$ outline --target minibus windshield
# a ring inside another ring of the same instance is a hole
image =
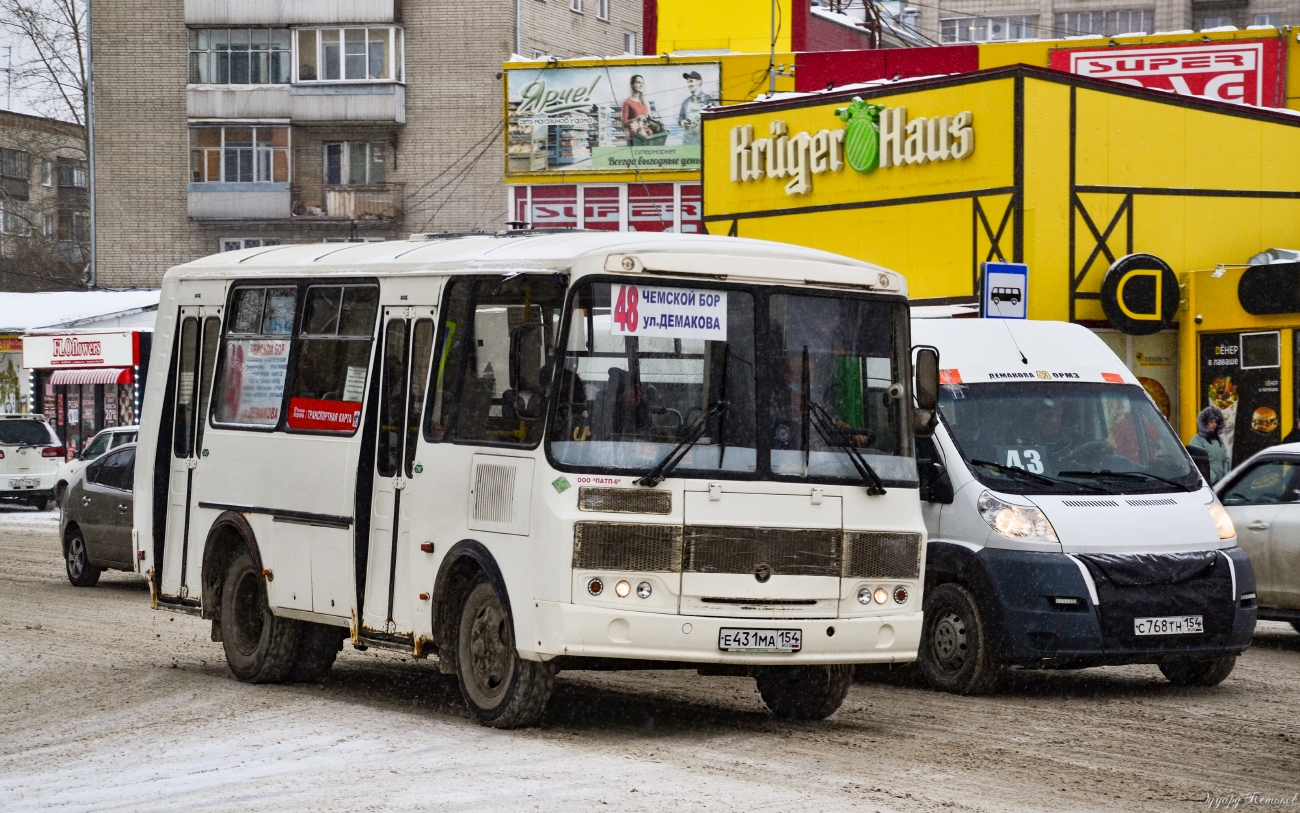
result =
[[[906,311],[901,301],[771,287],[672,282],[593,281],[580,284],[571,295],[560,368],[555,382],[547,448],[559,467],[642,476],[652,473],[676,448],[685,452],[671,468],[673,476],[714,476],[831,481],[866,484],[850,455],[866,461],[883,483],[915,486],[916,474],[910,434],[905,428]]]
[[[974,475],[988,486],[1008,493],[1140,493],[1196,490],[1200,485],[1200,478],[1180,442],[1141,387],[1134,385],[1056,381],[954,384],[942,386],[940,405],[942,420]]]

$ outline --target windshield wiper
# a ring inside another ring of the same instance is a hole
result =
[[[1074,483],[1054,477],[1033,472],[1020,468],[978,459],[973,459],[968,462],[974,465],[993,470],[1001,473],[1013,475],[1051,485],[1063,485],[1078,486],[1102,493],[1112,493],[1109,489],[1082,483]],[[1062,476],[1067,472],[1061,472]]]
[[[1123,479],[1135,479],[1146,478],[1169,484],[1189,493],[1198,490],[1176,481],[1146,472],[1136,471],[1128,471],[1120,472],[1109,470],[1103,470],[1096,472],[1070,470],[1057,473],[1065,477],[1074,477],[1097,478],[1109,477]]]
[[[703,415],[687,437],[686,437],[660,461],[652,471],[635,481],[635,484],[652,488],[662,482],[683,459],[702,437],[709,421],[713,416],[725,413],[730,408],[730,402],[723,400],[716,403]],[[721,466],[721,458],[718,465]]]
[[[873,496],[886,494],[886,490],[878,475],[865,459],[860,450],[850,442],[845,435],[850,434],[872,434],[860,430],[844,429],[835,425],[835,420],[824,406],[809,397],[807,414],[813,426],[827,444],[837,446],[846,452],[866,487],[867,493]]]

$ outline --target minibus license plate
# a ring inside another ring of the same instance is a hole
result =
[[[39,480],[35,478],[17,478],[8,480],[11,488],[33,488],[39,485]]]
[[[1194,634],[1204,632],[1203,616],[1199,615],[1192,616],[1161,617],[1153,618],[1134,618],[1134,634],[1139,636],[1150,635]]]
[[[722,628],[719,635],[719,649],[725,651],[774,652],[798,652],[801,648],[801,630],[797,629],[780,630],[776,629]]]

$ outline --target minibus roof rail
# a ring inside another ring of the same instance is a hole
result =
[[[533,229],[507,229],[490,232],[486,231],[412,233],[408,239],[415,241],[425,241],[448,240],[470,237],[510,237],[535,236],[557,234],[570,234],[591,233],[599,230],[559,227],[548,227]]]

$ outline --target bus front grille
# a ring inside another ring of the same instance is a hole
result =
[[[663,490],[591,487],[579,487],[578,508],[583,511],[622,513],[671,514],[672,496],[671,492]]]
[[[574,569],[646,572],[678,572],[682,564],[682,528],[678,525],[600,522],[584,521],[575,523],[573,565]]]
[[[918,579],[920,574],[921,535],[912,533],[867,532],[845,532],[844,537],[844,578]]]
[[[762,566],[766,566],[770,575],[801,575],[838,577],[840,573],[840,551],[842,535],[838,529],[807,529],[704,526],[696,525],[685,528],[685,573],[754,574]]]

